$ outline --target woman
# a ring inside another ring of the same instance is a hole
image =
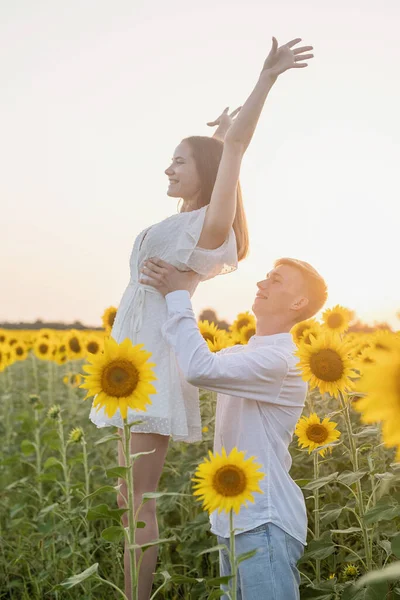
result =
[[[162,338],[160,331],[166,317],[165,299],[156,289],[139,281],[144,261],[156,255],[181,270],[192,270],[200,274],[200,281],[235,270],[239,261],[246,257],[248,246],[248,236],[240,189],[239,176],[242,158],[252,138],[266,98],[278,75],[289,69],[308,66],[303,61],[312,57],[308,52],[312,47],[292,49],[301,39],[296,39],[278,48],[277,40],[273,38],[272,48],[264,64],[256,86],[226,134],[224,142],[215,138],[193,137],[184,139],[176,149],[172,164],[165,171],[170,180],[167,195],[183,199],[182,211],[143,230],[136,238],[130,260],[131,280],[121,300],[111,334],[118,343],[129,337],[133,344],[143,343],[146,350],[152,352],[151,361],[157,365],[154,369],[157,380],[153,383],[157,391],[145,413],[128,409],[128,421],[142,421],[139,425],[131,426],[131,453],[156,451],[137,460],[134,467],[134,484],[135,506],[139,505],[144,492],[155,491],[162,471],[170,435],[174,440],[193,442],[201,439],[201,427],[198,390],[186,382],[180,374],[175,357]],[[145,552],[139,575],[139,599],[146,600],[150,597],[157,556],[157,547],[153,546]],[[137,530],[136,537],[138,545],[158,539],[155,499],[143,505],[138,518],[146,523],[145,528]],[[110,419],[102,408],[98,411],[92,407],[90,418],[99,427],[123,425],[119,411]],[[129,598],[129,555],[125,549],[125,580],[126,594]],[[121,480],[119,506],[124,508],[127,494],[125,481]],[[119,447],[119,464],[124,465],[123,450]]]

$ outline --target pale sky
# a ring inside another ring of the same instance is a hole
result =
[[[253,89],[270,48],[272,34],[282,43],[299,36],[305,45],[313,45],[315,56],[308,68],[289,71],[280,76],[265,105],[256,133],[243,161],[241,181],[250,234],[250,254],[236,272],[199,285],[192,302],[197,313],[211,305],[221,318],[232,321],[238,312],[251,309],[258,279],[262,280],[276,258],[290,256],[308,261],[325,277],[329,288],[328,308],[338,303],[355,310],[364,321],[387,320],[398,330],[400,323],[395,315],[400,308],[399,248],[399,77],[400,51],[399,32],[400,2],[396,0],[302,0],[190,1],[140,0],[4,0],[0,6],[0,122],[1,198],[0,273],[1,291],[0,320],[79,320],[88,325],[100,325],[104,307],[118,304],[129,279],[129,257],[136,235],[144,228],[177,212],[177,200],[166,196],[167,178],[164,172],[177,145],[188,135],[212,135],[215,130],[206,126],[228,105],[233,109],[244,102]]]

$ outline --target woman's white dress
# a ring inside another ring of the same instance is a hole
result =
[[[199,209],[175,214],[143,230],[136,238],[130,258],[130,281],[122,297],[110,335],[120,344],[127,337],[135,344],[144,343],[143,349],[152,353],[149,361],[157,365],[153,368],[157,380],[152,382],[158,393],[150,395],[151,403],[145,412],[128,409],[128,421],[140,420],[141,424],[131,427],[131,431],[169,435],[176,441],[194,442],[202,439],[198,389],[187,382],[181,372],[174,353],[161,334],[161,328],[167,317],[166,299],[155,288],[138,282],[141,267],[146,259],[157,256],[181,270],[193,270],[201,275],[201,281],[236,270],[238,265],[236,239],[232,227],[226,240],[219,248],[210,250],[197,247],[197,243],[201,233],[207,208],[205,205]],[[92,406],[89,417],[99,427],[115,426],[122,427],[123,422],[119,409],[110,419],[102,408],[98,411]]]

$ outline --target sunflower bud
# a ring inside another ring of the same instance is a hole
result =
[[[36,408],[39,403],[40,405],[40,399],[38,395],[34,394],[30,394],[29,397],[29,404],[35,408]]]
[[[344,567],[342,572],[344,580],[347,580],[354,579],[359,575],[359,571],[357,566],[353,564],[350,563]]]
[[[69,441],[72,443],[77,443],[81,442],[84,436],[84,434],[83,430],[80,427],[72,429],[69,435]]]
[[[56,420],[60,415],[61,410],[59,405],[54,405],[48,409],[47,417],[51,419]]]

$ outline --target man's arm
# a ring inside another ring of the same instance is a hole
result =
[[[168,319],[162,328],[163,337],[174,350],[180,367],[186,380],[194,386],[222,393],[258,401],[273,402],[274,398],[278,399],[283,380],[288,371],[288,364],[286,358],[273,346],[264,346],[252,352],[224,353],[220,354],[211,352],[208,347],[199,330],[190,300],[189,291],[179,290],[170,293],[165,296],[168,309]]]

